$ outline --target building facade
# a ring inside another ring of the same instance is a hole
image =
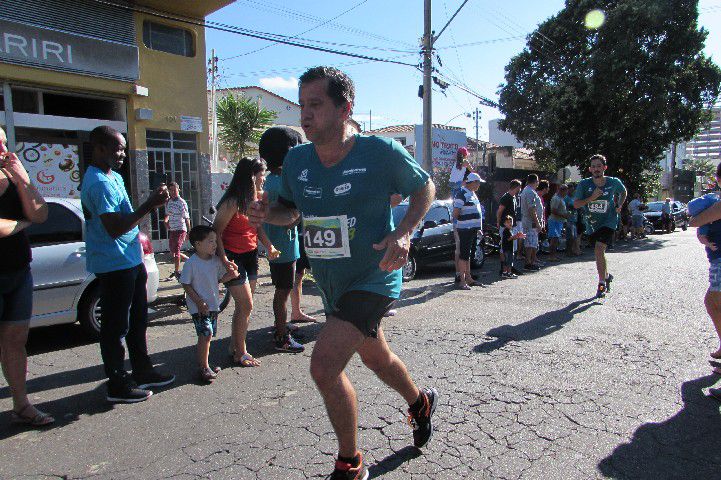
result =
[[[721,106],[717,106],[712,109],[712,119],[708,127],[702,131],[686,144],[686,156],[690,157],[707,159],[718,165],[721,160]]]
[[[210,186],[206,88],[205,31],[197,21],[228,4],[233,0],[209,0],[205,2],[148,0],[102,2],[91,0],[4,0],[0,15],[0,123],[8,134],[9,148],[17,152],[41,192],[47,196],[79,198],[78,187],[90,160],[89,131],[100,125],[110,125],[127,137],[128,160],[120,171],[134,205],[146,199],[151,188],[162,181],[176,180],[189,205],[193,222],[197,223],[210,204]],[[160,212],[154,214],[140,227],[150,234],[156,248],[167,249],[167,236]]]

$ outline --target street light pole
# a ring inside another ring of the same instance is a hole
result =
[[[432,140],[432,105],[431,100],[432,88],[431,84],[432,68],[432,57],[433,35],[431,24],[431,0],[424,0],[424,25],[423,48],[423,146],[423,154],[422,152],[423,164],[422,166],[432,177],[433,173],[432,148],[431,142]]]

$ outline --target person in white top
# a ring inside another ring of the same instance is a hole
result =
[[[170,199],[165,206],[166,215],[164,219],[169,238],[169,248],[174,260],[174,272],[171,277],[180,278],[180,266],[181,260],[186,260],[189,258],[182,253],[181,249],[187,237],[187,234],[190,229],[190,219],[188,206],[186,202],[179,194],[179,185],[175,182],[169,182],[167,186],[170,195]]]
[[[455,165],[451,169],[449,181],[449,185],[451,192],[451,198],[455,198],[455,196],[462,186],[462,184],[466,177],[471,171],[472,167],[467,159],[469,152],[467,148],[462,147],[457,150],[457,156]]]

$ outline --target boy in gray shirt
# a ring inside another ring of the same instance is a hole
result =
[[[197,358],[200,369],[199,373],[202,380],[211,383],[217,378],[218,367],[210,368],[208,360],[211,337],[217,336],[217,318],[219,311],[219,284],[229,281],[239,276],[237,267],[232,266],[228,269],[216,255],[217,239],[215,231],[210,226],[200,225],[192,228],[189,235],[190,244],[195,248],[195,253],[186,262],[180,276],[180,281],[186,293],[188,310],[191,315],[198,337],[197,352]]]

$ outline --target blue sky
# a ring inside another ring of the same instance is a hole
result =
[[[356,103],[354,118],[368,127],[371,119],[373,128],[389,125],[422,122],[422,101],[416,95],[422,80],[421,73],[412,67],[374,62],[282,45],[209,29],[206,33],[208,52],[214,47],[219,58],[219,86],[225,87],[258,85],[297,102],[297,77],[310,66],[333,65],[347,72],[356,83]],[[423,26],[423,1],[393,0],[304,0],[300,3],[280,0],[236,0],[233,4],[211,15],[207,20],[265,32],[305,38],[342,45],[320,44],[329,48],[416,64],[421,60],[417,52]],[[436,43],[444,74],[467,85],[480,94],[495,100],[498,86],[504,80],[504,67],[512,57],[524,48],[526,34],[563,7],[563,0],[470,0]],[[433,122],[465,127],[469,136],[475,136],[475,122],[465,116],[478,106],[477,99],[451,86],[444,95],[436,90],[433,96]],[[721,0],[700,0],[700,24],[709,31],[705,52],[721,64]],[[433,0],[433,28],[439,31],[463,0]],[[480,138],[488,139],[488,119],[500,117],[499,111],[481,106]]]

